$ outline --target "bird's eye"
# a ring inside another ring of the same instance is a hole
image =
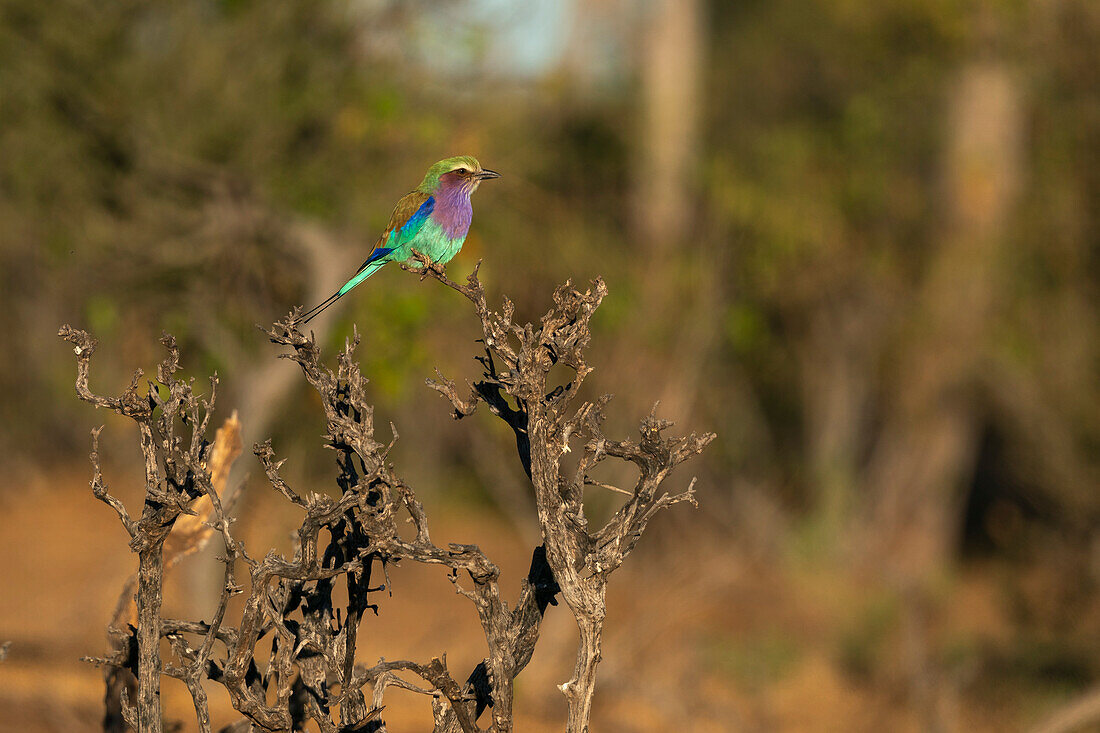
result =
[[[454,171],[459,175],[464,175],[468,173],[467,168],[463,168],[459,168]]]

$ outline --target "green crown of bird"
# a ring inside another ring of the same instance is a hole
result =
[[[471,196],[483,181],[501,176],[496,172],[486,169],[473,156],[456,156],[439,161],[430,167],[418,187],[399,200],[383,233],[363,264],[351,278],[329,298],[302,314],[303,323],[307,323],[389,262],[406,262],[415,265],[416,261],[410,261],[414,250],[441,264],[446,264],[461,250],[472,221]]]

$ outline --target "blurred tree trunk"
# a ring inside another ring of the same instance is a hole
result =
[[[937,610],[935,585],[940,575],[951,567],[951,554],[963,517],[964,489],[974,469],[982,423],[976,388],[983,365],[988,364],[988,335],[1003,288],[1000,273],[1006,230],[1020,185],[1022,114],[1018,88],[1006,63],[993,58],[981,58],[963,67],[949,102],[944,171],[944,229],[897,355],[897,369],[883,428],[865,476],[870,515],[865,518],[862,548],[871,568],[876,568],[903,599],[906,655],[912,703],[929,732],[954,728],[945,712],[949,691],[934,662],[929,638]]]
[[[635,273],[641,297],[635,313],[638,323],[632,331],[658,352],[649,361],[657,371],[653,376],[664,385],[661,392],[662,415],[677,422],[686,418],[691,410],[713,340],[715,297],[712,268],[704,266],[706,255],[698,239],[693,213],[699,152],[700,94],[704,40],[701,0],[656,0],[649,8],[638,42],[641,106],[637,149],[633,158],[632,235],[637,257]],[[618,363],[638,363],[638,340],[622,345],[628,352]]]
[[[649,254],[665,260],[683,246],[690,233],[693,184],[698,155],[700,110],[699,97],[702,51],[701,0],[655,0],[640,49],[642,113],[639,150],[636,158],[634,211],[638,238]]]
[[[861,446],[865,445],[869,408],[875,388],[875,349],[881,346],[885,310],[860,284],[852,284],[861,291],[858,296],[839,295],[816,304],[809,315],[805,335],[797,340],[806,451],[815,504],[815,516],[824,532],[822,547],[841,547],[839,540],[851,522],[860,475]]]
[[[305,307],[318,303],[337,288],[347,260],[339,255],[350,248],[340,244],[339,236],[315,221],[296,217],[280,217],[257,202],[237,202],[227,215],[248,222],[264,222],[271,230],[279,232],[287,250],[300,252],[302,260],[308,264],[309,277]],[[293,364],[281,359],[272,360],[266,348],[252,358],[241,352],[236,355],[237,368],[242,376],[236,382],[251,387],[238,395],[244,445],[251,447],[269,434],[283,411],[293,391],[300,388],[300,376]],[[189,565],[189,610],[194,613],[214,605],[221,591],[220,561],[215,547],[207,547],[201,557]],[[244,462],[238,462],[228,483],[234,493],[246,482],[248,470]],[[319,343],[325,343],[335,321],[329,318],[315,323],[312,329]],[[256,500],[245,492],[242,500],[247,504]],[[211,326],[203,334],[216,334]],[[216,348],[212,343],[209,347],[213,352]],[[233,343],[229,338],[222,343]]]
[[[960,490],[972,471],[980,425],[973,388],[984,358],[983,345],[998,296],[1000,264],[1005,231],[1021,178],[1021,110],[1018,90],[1009,70],[1000,60],[983,59],[963,67],[950,102],[944,177],[944,231],[919,298],[909,332],[899,352],[895,403],[887,406],[886,423],[868,469],[867,482],[872,505],[870,557],[882,558],[902,578],[921,578],[945,564],[960,520]]]

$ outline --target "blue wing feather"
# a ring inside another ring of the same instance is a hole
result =
[[[370,264],[393,252],[394,248],[376,247],[370,254],[368,257],[357,271],[357,273],[360,272]]]
[[[410,218],[399,228],[399,233],[402,238],[408,238],[415,234],[434,210],[434,197],[429,196]]]

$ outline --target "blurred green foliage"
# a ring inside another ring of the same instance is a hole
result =
[[[331,238],[335,272],[353,269],[386,222],[392,205],[438,156],[471,151],[506,177],[478,194],[476,224],[456,271],[483,257],[486,282],[513,297],[523,318],[537,318],[554,283],[604,274],[613,292],[599,315],[596,354],[612,367],[593,384],[635,398],[692,362],[701,366],[686,399],[692,419],[731,437],[709,459],[713,483],[729,490],[728,475],[750,476],[797,512],[818,505],[823,483],[854,483],[876,441],[876,427],[901,386],[894,371],[922,318],[914,307],[948,228],[942,187],[950,102],[961,68],[975,59],[994,58],[1013,71],[1025,108],[1024,183],[1005,230],[988,344],[975,345],[993,376],[979,399],[977,422],[1003,422],[1010,440],[1028,444],[1028,409],[1073,444],[1072,470],[1049,471],[1041,447],[1022,451],[1018,472],[1048,496],[1080,506],[1081,488],[1096,475],[1100,396],[1095,380],[1097,305],[1100,105],[1094,79],[1100,24],[1091,3],[1065,0],[1039,7],[1023,2],[713,2],[706,6],[703,87],[692,221],[661,274],[678,296],[657,318],[641,318],[651,284],[640,275],[647,252],[636,235],[636,184],[641,172],[637,58],[617,58],[621,73],[584,79],[561,59],[533,77],[484,66],[494,28],[456,30],[448,53],[437,50],[439,24],[463,13],[464,3],[261,2],[178,0],[170,3],[0,0],[0,260],[8,351],[0,361],[2,441],[31,455],[71,450],[85,439],[77,404],[64,398],[71,375],[52,333],[65,320],[89,327],[112,345],[99,358],[107,375],[156,362],[155,333],[165,328],[180,338],[194,374],[219,370],[231,404],[247,391],[243,376],[270,353],[254,329],[306,301],[312,266],[295,233],[301,225],[318,226]],[[393,271],[378,277],[333,312],[327,347],[337,346],[357,322],[381,406],[399,418],[413,413],[422,378],[434,364],[470,375],[471,325],[447,295]],[[847,469],[815,467],[813,394],[836,385],[813,382],[831,347],[863,387]],[[294,438],[307,404],[287,404],[273,431]],[[684,323],[702,323],[713,338],[680,345]],[[637,382],[618,378],[622,354],[639,354]],[[1013,379],[1033,386],[1029,406],[1012,402]],[[610,49],[644,45],[625,24]]]

